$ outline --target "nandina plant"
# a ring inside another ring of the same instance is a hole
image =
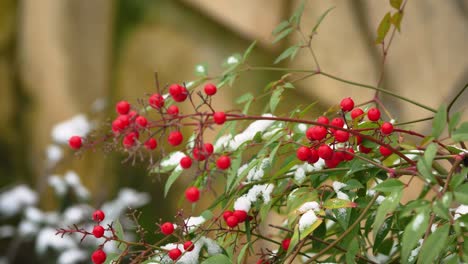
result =
[[[158,83],[154,93],[134,104],[124,100],[116,103],[116,115],[106,134],[86,138],[70,137],[70,147],[80,152],[100,146],[127,154],[129,159],[149,164],[149,172],[165,178],[165,195],[180,176],[192,177],[192,181],[180,196],[196,210],[189,212],[181,210],[176,215],[157,221],[157,232],[166,237],[151,245],[144,237],[153,232],[142,232],[142,226],[138,227],[139,240],[127,241],[118,222],[105,226],[99,225],[106,213],[97,210],[92,217],[96,224],[92,231],[77,227],[58,229],[59,236],[77,232],[85,239],[101,239],[102,243],[90,257],[94,263],[114,262],[149,263],[318,263],[323,262],[358,263],[460,263],[468,261],[467,225],[468,217],[467,149],[464,141],[468,141],[468,122],[460,123],[461,113],[452,113],[451,107],[467,86],[463,87],[453,100],[435,109],[422,103],[388,91],[381,87],[382,73],[376,86],[344,79],[322,69],[311,45],[320,24],[331,8],[324,13],[308,35],[300,28],[303,4],[289,20],[283,22],[274,30],[275,42],[296,31],[302,38],[299,43],[285,50],[274,63],[293,57],[300,49],[309,51],[314,65],[312,70],[251,66],[247,61],[254,44],[242,54],[229,57],[224,72],[217,76],[210,75],[202,64],[196,67],[199,80],[160,87]],[[298,81],[316,76],[330,78],[351,86],[375,90],[373,98],[338,98],[330,110],[317,117],[309,116],[310,106],[292,108],[285,114],[275,113],[283,94],[294,87]],[[282,78],[270,82],[258,97],[270,97],[264,113],[256,114],[249,111],[256,98],[249,92],[235,101],[244,107],[242,111],[217,108],[211,103],[218,90],[235,84],[235,79],[245,71],[284,71]],[[390,1],[392,7],[378,27],[376,43],[383,48],[383,65],[391,43],[400,27],[405,1]],[[400,122],[380,98],[383,93],[419,107],[432,116],[424,119]],[[407,129],[409,125],[419,122],[432,122],[432,133],[426,134]],[[109,253],[102,249],[109,242],[119,243],[119,252]],[[418,198],[402,203],[402,194],[410,189]],[[204,135],[209,128],[219,132],[215,140],[209,141]],[[200,209],[199,200],[207,195],[212,204]],[[418,178],[424,187],[418,191],[412,188]],[[190,112],[178,111],[181,104],[191,106]],[[153,157],[159,152],[162,159],[157,162]],[[166,148],[178,149],[169,153]],[[213,191],[221,184],[222,190]],[[195,211],[204,211],[199,216]]]

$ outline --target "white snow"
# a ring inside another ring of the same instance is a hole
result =
[[[40,228],[38,224],[37,223],[26,220],[22,220],[19,224],[18,227],[18,231],[19,235],[23,237],[27,237],[36,235],[39,231]]]
[[[40,254],[44,254],[49,247],[58,251],[64,251],[64,250],[77,247],[76,243],[71,236],[65,236],[63,237],[56,235],[56,230],[50,227],[46,227],[41,230],[38,235],[36,241],[36,251]]]
[[[347,185],[343,183],[338,181],[334,181],[332,184],[332,186],[335,192],[337,193],[343,188],[347,186]]]
[[[318,219],[314,211],[312,210],[310,210],[303,214],[299,220],[298,226],[300,232],[304,231],[304,230],[314,224],[317,220]]]
[[[301,123],[297,125],[298,130],[303,133],[305,133],[308,127],[306,124]]]
[[[418,255],[422,245],[424,241],[424,239],[420,239],[419,242],[418,246],[414,249],[412,250],[408,259],[408,262],[412,262]]]
[[[250,199],[245,196],[240,196],[234,203],[234,209],[237,210],[241,210],[247,212],[249,211],[251,207],[251,203]]]
[[[234,56],[230,56],[227,60],[227,64],[236,64],[240,61]]]
[[[262,198],[264,203],[268,203],[271,199],[271,193],[274,189],[274,185],[272,184],[264,184],[262,185],[255,185],[245,194],[237,199],[234,204],[234,209],[237,210],[242,210],[247,212],[250,210],[251,204],[257,200],[260,195]]]
[[[9,238],[7,237],[12,237],[15,233],[15,227],[11,225],[3,225],[1,226],[0,227],[0,239]]]
[[[417,230],[420,225],[421,225],[424,220],[424,215],[422,214],[418,214],[414,220],[413,224],[412,225],[413,230]]]
[[[180,264],[198,264],[201,250],[205,247],[209,256],[212,255],[220,254],[222,251],[221,247],[213,240],[209,238],[203,236],[199,238],[192,240],[194,243],[194,247],[192,251],[185,251],[182,244],[178,244],[170,243],[163,246],[161,248],[166,250],[170,250],[176,248],[182,251],[182,255],[180,259],[175,263]],[[167,255],[163,255],[162,257],[160,256],[153,258],[157,263],[173,263],[168,257]],[[155,253],[160,253],[159,251]]]
[[[317,202],[313,201],[311,202],[307,202],[300,206],[297,210],[300,214],[302,214],[310,210],[317,211],[321,210],[320,209],[320,205]]]
[[[67,120],[57,124],[52,128],[52,137],[55,142],[58,143],[66,144],[71,136],[78,136],[85,137],[89,133],[92,128],[92,126],[84,114],[79,114]]]
[[[38,208],[34,207],[27,207],[24,211],[25,218],[30,221],[38,223],[42,221],[44,218],[44,214]]]
[[[104,203],[101,208],[106,214],[106,216],[102,224],[102,225],[106,225],[117,219],[123,212],[129,208],[135,208],[140,207],[148,203],[150,199],[149,194],[145,193],[141,193],[129,188],[122,188],[119,192],[117,198],[111,201]]]
[[[214,145],[214,152],[217,153],[223,152],[225,149],[229,147],[229,143],[232,139],[232,135],[231,134],[227,134],[218,138]]]
[[[86,251],[75,248],[73,248],[65,251],[60,254],[57,260],[57,264],[68,264],[81,263],[89,259],[89,255]]]
[[[67,187],[63,179],[58,175],[52,175],[48,177],[48,183],[54,190],[57,195],[61,196],[65,195],[67,191]]]
[[[382,200],[385,200],[385,197],[381,195],[379,195],[376,200],[377,205],[378,204],[380,204],[384,201]]]
[[[161,162],[160,166],[164,168],[165,167],[175,166],[179,165],[181,159],[187,155],[180,151],[177,151],[175,152],[170,153],[168,157],[164,158]]]
[[[85,204],[81,204],[83,205],[77,205],[70,207],[69,207],[63,212],[62,219],[64,224],[66,225],[70,225],[82,222],[90,218],[89,215],[90,215],[92,211],[90,207]]]
[[[263,132],[272,125],[275,121],[271,120],[257,120],[249,125],[242,133],[235,135],[233,139],[229,141],[229,147],[232,151],[237,149],[244,143],[253,139],[257,132]],[[274,117],[273,115],[269,114],[264,114],[263,117]]]
[[[202,216],[198,216],[200,217],[190,217],[184,220],[185,225],[189,233],[193,232],[199,226],[205,222],[207,220]],[[185,230],[184,231],[185,233]]]
[[[263,159],[262,159],[260,163],[249,170],[247,174],[245,183],[247,183],[255,181],[262,179],[265,173],[265,169],[270,165],[270,160],[267,158]],[[251,165],[249,164],[245,164],[239,168],[238,171],[238,177]]]
[[[24,207],[35,205],[38,200],[38,194],[25,185],[19,185],[11,189],[0,194],[0,216],[10,217],[19,213]]]
[[[337,193],[337,198],[343,200],[350,200],[349,196],[345,193],[340,191]]]
[[[53,166],[57,164],[63,157],[63,151],[58,145],[52,144],[46,148],[46,153],[48,166]]]

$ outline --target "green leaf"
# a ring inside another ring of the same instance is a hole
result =
[[[287,29],[278,34],[275,38],[272,43],[274,44],[275,43],[281,40],[286,37],[291,33],[293,32],[293,28],[287,28]]]
[[[453,117],[450,117],[449,125],[448,126],[448,130],[451,132],[453,132],[457,126],[460,121],[462,113],[463,112],[456,112],[456,113],[451,116]]]
[[[114,263],[114,260],[118,260],[120,256],[121,255],[117,253],[113,253],[111,252],[107,254],[106,259],[104,263],[105,264],[109,264]]]
[[[452,140],[456,142],[464,141],[468,141],[468,122],[463,122],[460,127],[453,132],[452,136]]]
[[[201,213],[201,216],[208,221],[209,220],[213,218],[213,213],[209,210],[205,210],[205,211]]]
[[[317,191],[311,189],[307,187],[302,187],[297,189],[296,190],[296,191],[290,193],[288,197],[287,204],[287,213],[291,213],[295,210],[300,206],[306,202],[315,201],[316,201],[318,196]]]
[[[433,210],[436,215],[446,220],[450,220],[450,214],[449,209],[452,203],[453,198],[452,197],[452,193],[448,192],[446,193],[445,193],[441,199],[436,200],[433,204]]]
[[[287,27],[291,25],[290,24],[289,21],[283,21],[279,24],[278,24],[272,32],[273,35],[275,35],[282,31]]]
[[[374,244],[373,245],[373,250],[374,254],[379,251],[378,250],[390,230],[392,226],[393,217],[390,217],[386,219],[381,227],[375,236]]]
[[[289,20],[290,22],[296,24],[294,25],[299,25],[301,20],[302,15],[304,10],[305,4],[305,0],[302,0],[298,7],[293,14]]]
[[[432,125],[432,131],[431,135],[435,138],[438,138],[442,133],[447,123],[447,106],[443,103],[439,108],[437,112],[434,117]]]
[[[299,49],[300,47],[299,45],[295,45],[290,47],[284,51],[278,56],[274,62],[274,64],[276,64],[289,57],[293,58]]]
[[[235,101],[237,103],[235,104],[240,104],[250,101],[254,99],[254,97],[251,92],[247,93],[241,96]]]
[[[237,257],[237,263],[239,264],[243,263],[244,256],[248,249],[250,245],[250,243],[246,243],[242,248]]]
[[[125,240],[123,228],[119,220],[118,219],[113,223],[114,231],[115,229],[115,234],[119,239],[124,240]],[[123,251],[124,249],[125,251],[125,244],[121,243],[118,246],[119,249]]]
[[[391,179],[391,178],[382,182],[373,188],[375,190],[381,192],[392,192],[397,191],[403,188],[404,186],[404,184],[400,181],[396,179]]]
[[[430,143],[427,147],[424,153],[424,156],[418,160],[417,165],[418,172],[427,180],[430,182],[435,182],[435,178],[433,174],[432,173],[432,163],[435,157],[437,150],[437,145],[434,143]]]
[[[423,236],[429,224],[429,210],[425,209],[418,213],[413,219],[406,227],[403,233],[401,245],[401,263],[408,263],[411,251],[415,248],[418,243],[419,239]]]
[[[256,45],[256,41],[254,41],[246,50],[243,55],[243,62],[245,62],[247,58],[248,58],[250,54],[253,50]]]
[[[391,22],[400,33],[401,30],[401,22],[403,17],[403,13],[401,12],[397,12],[393,14],[391,18]]]
[[[402,197],[403,189],[399,189],[395,191],[394,191],[382,201],[381,205],[378,207],[374,224],[373,230],[374,236],[378,233],[378,231],[381,227],[385,219],[387,214],[389,214],[393,213],[396,208],[398,207],[401,197]]]
[[[284,89],[285,88],[279,87],[278,86],[273,92],[270,98],[270,102],[269,103],[270,109],[272,113],[275,112],[276,108],[280,101],[282,93],[283,93]]]
[[[468,173],[468,167],[463,167],[461,171],[459,173],[455,173],[452,177],[452,178],[449,184],[450,186],[450,188],[454,189],[456,188],[465,181],[466,176]]]
[[[315,25],[312,30],[312,33],[315,33],[320,25],[324,19],[328,14],[329,12],[335,8],[336,7],[332,7],[328,9],[323,13],[322,14],[318,19]]]
[[[398,10],[400,9],[402,2],[402,0],[390,0],[390,2],[391,6]]]
[[[346,257],[346,263],[356,263],[355,260],[355,258],[359,250],[359,242],[357,238],[353,238],[347,248]]]
[[[199,64],[195,66],[195,74],[196,76],[205,77],[208,75],[208,69],[206,65],[207,64]]]
[[[218,254],[210,257],[203,261],[201,264],[232,264],[232,262],[226,255],[222,254]]]
[[[389,11],[383,18],[380,23],[377,30],[377,37],[375,43],[378,44],[382,43],[384,40],[390,28],[391,22],[391,15]]]
[[[166,197],[172,185],[178,178],[181,174],[183,170],[182,169],[181,167],[176,167],[168,178],[165,184],[164,193],[164,197]]]
[[[334,198],[326,200],[323,204],[322,207],[328,209],[351,208],[355,208],[356,207],[356,203],[346,200],[335,198]]]
[[[456,201],[462,204],[468,204],[468,183],[464,183],[456,188],[453,193]]]
[[[298,225],[296,225],[294,231],[293,236],[291,239],[290,245],[287,252],[288,255],[293,251],[295,247],[301,239],[304,239],[322,224],[323,220],[324,219],[318,218],[312,225],[306,228],[301,232],[300,233]]]

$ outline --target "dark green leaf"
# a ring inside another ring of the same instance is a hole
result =
[[[359,250],[359,242],[357,238],[353,238],[347,248],[346,257],[346,263],[356,263],[355,260],[355,258]]]
[[[446,240],[447,240],[450,227],[449,223],[437,228],[424,242],[420,251],[420,252],[417,264],[433,263],[437,263],[436,262],[437,257],[447,245],[446,244]]]
[[[390,28],[391,22],[391,15],[389,11],[383,18],[380,23],[378,27],[377,32],[376,44],[379,44],[383,42]]]
[[[291,57],[292,58],[300,47],[301,46],[295,45],[290,47],[284,51],[278,56],[274,62],[274,64],[276,64],[289,57]]]
[[[373,247],[373,251],[374,253],[378,252],[378,250],[380,246],[384,240],[390,230],[392,226],[393,217],[390,217],[386,219],[379,230],[375,236],[374,244]]]
[[[329,12],[335,8],[336,7],[332,7],[328,9],[323,13],[322,14],[318,19],[315,25],[312,30],[312,34],[316,32],[318,28],[324,19],[328,14]]]
[[[432,125],[432,131],[431,135],[435,138],[437,139],[442,133],[447,123],[447,106],[443,103],[439,108],[437,112],[434,117]]]
[[[380,206],[378,207],[375,220],[373,230],[374,236],[376,235],[384,222],[385,219],[387,214],[391,214],[396,209],[399,204],[401,197],[402,197],[403,189],[400,189],[393,192],[383,200]]]
[[[293,28],[287,28],[287,29],[278,34],[275,38],[272,43],[275,43],[281,40],[286,37],[291,33],[293,32]]]
[[[164,191],[164,197],[166,197],[172,185],[178,178],[181,174],[183,170],[179,167],[176,167],[171,174],[167,180],[165,184]]]
[[[279,24],[278,24],[272,32],[273,35],[275,35],[282,31],[287,27],[290,25],[289,21],[283,21]]]
[[[449,184],[450,186],[450,188],[454,189],[464,182],[465,178],[466,180],[466,175],[468,175],[468,167],[463,167],[461,171],[459,173],[455,173],[452,177],[452,178]]]
[[[279,104],[281,97],[282,94],[284,90],[282,87],[277,87],[273,92],[270,98],[270,100],[269,104],[271,112],[274,113],[278,104]]]
[[[425,232],[428,226],[429,222],[429,210],[423,210],[416,215],[413,219],[406,227],[403,234],[401,245],[401,263],[408,263],[411,251],[414,249]]]
[[[454,193],[454,197],[456,201],[462,204],[468,204],[468,183],[464,183],[456,188],[453,193]]]
[[[232,264],[232,262],[227,256],[222,254],[217,254],[219,255],[214,255],[208,258],[201,263],[202,264]]]
[[[391,6],[398,10],[400,9],[402,2],[402,0],[390,0],[390,2]]]
[[[391,179],[391,178],[382,182],[373,188],[374,189],[377,191],[382,192],[393,192],[403,188],[404,186],[404,184],[400,181],[396,179]]]

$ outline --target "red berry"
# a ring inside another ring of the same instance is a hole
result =
[[[193,156],[195,160],[203,161],[204,160],[210,155],[213,153],[214,149],[213,145],[210,143],[206,143],[203,145],[203,149],[198,148],[194,148],[193,151]]]
[[[359,146],[359,151],[366,154],[371,152],[373,150],[370,148],[368,148],[362,145],[362,144],[360,145]]]
[[[331,121],[331,125],[342,128],[344,125],[344,120],[341,118],[337,118],[339,117],[335,118]]]
[[[358,135],[355,135],[356,142],[354,142],[358,145],[362,143],[362,137]]]
[[[130,104],[126,101],[121,101],[116,104],[116,112],[122,115],[128,114],[128,113],[130,110]]]
[[[157,147],[157,143],[156,139],[153,138],[149,138],[145,143],[145,147],[149,150],[153,150]]]
[[[380,112],[377,108],[370,108],[367,113],[368,119],[371,121],[378,121],[380,117],[381,113]]]
[[[128,115],[121,115],[116,118],[122,122],[123,129],[127,127],[130,123],[130,119]]]
[[[233,212],[233,216],[235,216],[238,220],[239,223],[244,222],[247,218],[247,212],[246,212],[242,210],[236,210]]]
[[[217,167],[222,170],[225,170],[229,168],[231,164],[231,159],[227,156],[223,155],[218,158],[216,162]]]
[[[184,249],[184,250],[188,251],[192,251],[194,248],[193,242],[191,241],[186,241],[186,243],[185,241],[183,245]]]
[[[135,145],[136,139],[138,139],[139,135],[135,132],[131,132],[125,136],[123,140],[123,144],[125,148],[129,148]]]
[[[152,108],[157,109],[159,109],[164,106],[164,99],[162,95],[158,94],[154,94],[150,96],[149,100],[149,104]]]
[[[171,115],[175,115],[174,116],[179,114],[179,109],[176,105],[172,105],[167,108],[167,113]]]
[[[138,114],[136,111],[133,110],[131,111],[126,115],[128,116],[130,120],[134,120],[136,116],[137,118]]]
[[[321,116],[317,118],[316,122],[320,123],[321,124],[329,124],[329,120],[328,118],[324,116]]]
[[[392,154],[393,153],[390,149],[383,146],[381,146],[380,145],[379,150],[382,155],[382,156],[386,157]]]
[[[198,188],[194,187],[188,187],[185,192],[185,196],[187,200],[193,203],[198,201],[200,197],[200,192]]]
[[[334,133],[335,140],[342,143],[345,142],[347,142],[349,139],[349,133],[345,131],[340,130],[336,130]]]
[[[211,96],[215,94],[216,94],[217,90],[217,88],[214,84],[210,83],[209,83],[204,86],[204,90],[207,95]]]
[[[183,169],[187,169],[191,167],[192,163],[192,159],[188,156],[185,157],[184,157],[180,160],[180,164]]]
[[[101,210],[98,210],[94,211],[92,215],[92,219],[97,222],[100,222],[104,220],[105,216],[104,212]]]
[[[306,131],[306,135],[309,140],[321,140],[326,137],[327,133],[327,129],[325,127],[321,126],[313,126],[315,127],[311,127]]]
[[[119,119],[118,118],[116,119],[112,122],[112,130],[117,133],[118,132],[124,129],[125,127],[124,123]]]
[[[142,116],[138,116],[135,120],[135,121],[139,126],[144,128],[145,127],[146,127],[148,122],[146,118]]]
[[[234,228],[232,227],[236,227],[239,222],[238,218],[236,216],[232,215],[233,216],[229,216],[226,220],[226,223],[229,227]]]
[[[183,140],[183,136],[181,132],[177,131],[173,131],[169,134],[168,138],[168,142],[173,146],[177,146],[181,144]]]
[[[162,224],[160,228],[162,233],[165,235],[169,235],[173,233],[174,229],[174,225],[173,224],[169,222],[166,222]]]
[[[349,97],[347,98],[342,99],[342,100],[340,104],[342,110],[346,112],[351,111],[354,107],[354,101]]]
[[[331,159],[325,160],[325,165],[329,168],[333,168],[337,167],[342,160],[343,157],[342,152],[334,152]]]
[[[175,260],[179,259],[182,254],[181,250],[177,248],[176,248],[169,250],[168,255],[171,259],[175,261]]]
[[[213,114],[213,118],[215,123],[220,125],[225,123],[226,119],[226,116],[224,112],[216,112]]]
[[[71,138],[70,136],[69,142],[69,146],[73,149],[77,150],[81,148],[82,144],[82,138],[79,136],[72,136]]]
[[[318,151],[315,149],[310,149],[311,153],[311,154],[308,160],[307,159],[308,163],[312,164],[316,163],[319,159]]]
[[[328,160],[332,158],[333,156],[333,151],[330,146],[326,145],[327,144],[322,144],[318,149],[318,153],[319,157],[323,159],[324,160]]]
[[[233,212],[229,210],[228,210],[224,212],[223,215],[224,220],[227,221],[228,218],[233,215]]]
[[[284,251],[287,251],[290,245],[291,239],[289,238],[287,238],[283,240],[281,244]]]
[[[96,227],[95,225],[92,232],[93,234],[96,238],[101,238],[103,235],[105,230],[102,226],[98,225],[96,225]]]
[[[356,108],[351,111],[351,117],[353,120],[357,118],[361,119],[364,113],[364,111],[360,108]]]
[[[204,143],[204,147],[205,151],[208,155],[211,155],[214,151],[214,146],[210,143]]]
[[[310,156],[311,156],[311,152],[310,148],[303,146],[302,146],[297,149],[296,154],[297,158],[302,161],[305,161],[309,160]]]
[[[355,153],[353,149],[354,148],[347,148],[349,149],[344,149],[348,152],[353,153],[351,154],[344,152],[344,159],[348,161],[352,160],[353,158],[354,160],[354,156],[353,154]]]
[[[171,84],[169,88],[169,94],[173,97],[174,101],[178,102],[182,102],[187,98],[188,94],[188,92],[186,88],[178,84]]]
[[[91,258],[93,263],[96,264],[101,264],[105,262],[106,258],[106,254],[102,249],[98,249],[92,253]]]
[[[382,134],[383,134],[387,135],[392,133],[394,128],[392,124],[390,122],[386,122],[382,124],[381,129]]]

